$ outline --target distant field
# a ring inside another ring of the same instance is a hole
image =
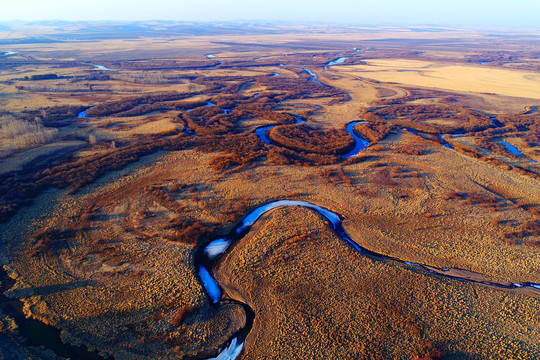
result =
[[[494,93],[499,95],[540,99],[540,77],[538,73],[522,71],[490,68],[491,67],[459,65],[439,65],[433,62],[401,59],[378,59],[374,60],[366,60],[367,65],[356,65],[335,67],[334,70],[356,72],[363,77],[369,78],[384,82],[393,82],[410,85],[443,89],[463,92]]]

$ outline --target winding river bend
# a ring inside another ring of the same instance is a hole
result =
[[[354,128],[356,125],[366,123],[366,121],[353,121],[348,123],[346,127],[346,131],[353,137],[355,141],[355,147],[346,154],[341,156],[344,159],[355,157],[361,151],[367,148],[369,142],[359,136],[354,132]],[[267,145],[271,145],[271,141],[266,135],[267,131],[273,128],[278,125],[269,125],[260,127],[255,130],[256,135]],[[296,124],[301,124],[306,122],[300,118],[295,116]]]
[[[309,80],[319,85],[325,85],[319,81],[318,80],[318,76],[311,70],[307,68],[304,68],[302,69],[312,77]]]
[[[82,63],[85,65],[90,65],[95,67],[101,70],[106,71],[121,71],[123,70],[112,68],[110,68],[106,66],[92,63]]]
[[[357,251],[375,258],[391,260],[405,266],[416,266],[443,277],[455,279],[460,281],[485,285],[503,289],[521,289],[540,294],[540,284],[531,282],[521,283],[502,283],[491,280],[489,276],[458,269],[438,268],[424,264],[408,262],[394,257],[374,252],[363,247],[353,241],[343,228],[342,217],[338,214],[318,205],[309,202],[297,200],[278,200],[263,205],[251,211],[244,218],[231,232],[228,236],[212,241],[198,251],[195,260],[196,264],[199,268],[202,283],[206,290],[208,295],[214,304],[220,302],[222,292],[218,283],[207,269],[211,269],[216,264],[220,257],[224,255],[233,243],[241,239],[247,234],[254,223],[260,219],[262,215],[276,208],[296,206],[314,210],[323,216],[331,223],[336,234]],[[244,340],[251,329],[245,329],[243,337],[235,336],[219,356],[212,359],[224,359],[231,360],[236,358],[241,352]],[[252,311],[247,305],[243,304],[247,308]]]
[[[329,67],[334,65],[343,63],[348,57],[340,57],[327,63],[326,66]]]
[[[345,159],[351,158],[356,156],[361,151],[365,149],[366,149],[369,144],[369,142],[364,139],[356,134],[354,131],[354,127],[359,124],[363,124],[368,122],[365,121],[355,121],[348,123],[346,127],[347,132],[353,137],[355,141],[355,145],[353,149],[348,153],[342,156]]]

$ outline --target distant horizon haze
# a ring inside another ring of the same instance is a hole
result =
[[[137,1],[118,0],[114,1],[96,0],[91,2],[67,0],[22,0],[3,4],[0,21],[30,21],[53,20],[78,21],[157,21],[161,20],[207,22],[233,21],[323,23],[362,25],[411,26],[460,26],[526,28],[539,28],[540,0],[516,0],[512,1],[490,0],[470,0],[438,1],[416,0],[405,1],[393,0],[366,0],[362,1],[346,0],[287,0],[259,1],[235,0],[224,1],[220,0],[178,1],[169,0]]]

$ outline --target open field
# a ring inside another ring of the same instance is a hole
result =
[[[384,82],[393,82],[411,86],[417,86],[463,92],[492,93],[499,95],[528,98],[536,100],[540,99],[540,74],[536,72],[529,72],[486,67],[486,66],[443,65],[431,62],[411,60],[368,60],[366,65],[346,66],[340,67],[340,71],[348,71],[353,72],[360,76]]]
[[[193,28],[169,25],[171,35],[152,38],[153,26],[137,37],[126,32],[81,35],[85,27],[69,30],[54,27],[39,43],[35,38],[4,40],[13,54],[0,56],[0,257],[0,358],[205,359],[217,356],[235,337],[245,345],[239,358],[482,359],[534,359],[539,357],[540,235],[540,117],[539,44],[534,34],[483,33],[473,29],[377,29],[339,28],[310,33],[303,27],[250,28],[243,36],[236,27],[208,27],[198,36]],[[273,210],[240,235],[234,230],[250,212],[269,202],[286,199],[303,201],[323,207],[339,215],[344,232],[310,209],[294,207]],[[238,240],[223,256],[210,260],[205,249],[209,242],[223,237]],[[217,280],[221,297],[213,299],[211,282],[201,271],[202,266]],[[362,138],[367,145],[348,157],[357,144],[352,135]],[[355,250],[343,233],[364,250]],[[63,40],[70,30],[75,40]]]

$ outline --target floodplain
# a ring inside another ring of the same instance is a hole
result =
[[[535,359],[540,357],[540,46],[535,33],[487,33],[472,29],[329,28],[150,24],[134,33],[111,25],[110,31],[92,32],[92,28],[53,26],[44,34],[1,40],[0,67],[0,355],[8,359],[155,359],[274,359]],[[288,204],[263,213],[265,204]]]

